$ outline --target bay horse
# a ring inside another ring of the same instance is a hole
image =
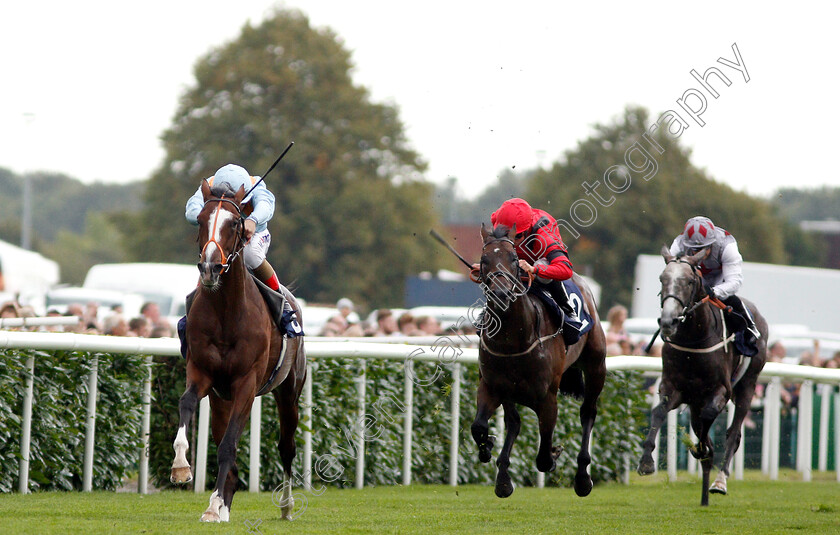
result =
[[[661,314],[659,322],[664,343],[662,351],[662,375],[659,392],[661,402],[652,410],[650,430],[643,444],[643,452],[637,471],[643,476],[655,472],[655,462],[652,457],[656,436],[666,418],[668,412],[685,403],[690,408],[691,425],[698,439],[696,446],[689,451],[700,461],[702,468],[701,506],[708,506],[709,493],[726,494],[730,462],[740,444],[742,424],[749,411],[758,377],[766,362],[768,325],[753,303],[741,298],[753,316],[760,335],[755,356],[742,358],[732,342],[734,335],[728,333],[721,303],[709,298],[705,292],[701,273],[698,266],[707,251],[701,251],[693,256],[673,257],[666,245],[661,252],[666,264],[661,276]],[[715,420],[732,398],[735,403],[734,418],[726,433],[725,450],[720,470],[713,484],[709,486],[710,473],[714,459],[714,449],[709,433]]]
[[[257,394],[271,392],[275,399],[280,419],[280,436],[278,447],[284,470],[281,510],[283,518],[290,519],[295,504],[291,495],[292,465],[295,455],[295,433],[298,422],[298,401],[306,375],[304,346],[302,337],[285,338],[279,331],[257,286],[246,267],[241,252],[245,244],[243,204],[244,187],[234,193],[227,185],[211,187],[205,179],[201,186],[205,204],[198,218],[198,240],[200,248],[198,289],[187,316],[186,389],[179,403],[180,421],[174,448],[176,453],[170,478],[173,483],[187,483],[193,479],[185,454],[188,447],[186,430],[200,400],[209,394],[213,438],[218,448],[218,473],[215,487],[201,521],[215,522],[228,521],[233,497],[237,487],[236,448]],[[302,324],[301,310],[291,292],[281,286],[281,291]],[[278,370],[281,353],[285,356]]]
[[[485,463],[490,461],[495,438],[489,435],[488,420],[500,405],[504,408],[506,436],[496,463],[498,468],[494,493],[501,498],[509,497],[514,489],[508,470],[512,447],[520,429],[520,419],[516,404],[523,405],[533,410],[539,419],[540,444],[536,460],[537,469],[542,472],[552,472],[562,449],[552,447],[552,437],[557,418],[557,390],[583,397],[580,412],[582,436],[574,485],[577,496],[586,496],[591,492],[593,484],[587,469],[591,461],[590,440],[597,412],[597,401],[604,385],[606,373],[606,342],[591,292],[584,280],[576,274],[573,278],[584,296],[585,305],[594,323],[592,329],[571,346],[566,348],[562,335],[561,326],[540,299],[526,292],[520,281],[520,269],[514,245],[515,228],[509,229],[501,225],[491,232],[482,223],[481,232],[483,243],[479,277],[487,302],[480,331],[479,358],[480,377],[477,393],[477,412],[470,431],[478,447],[479,460]]]

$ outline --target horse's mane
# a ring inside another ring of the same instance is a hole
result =
[[[500,224],[494,228],[491,234],[493,238],[500,238],[507,237],[509,232],[510,232],[510,228],[504,225]]]
[[[227,183],[221,183],[211,186],[210,191],[211,195],[216,198],[228,198],[233,199],[236,193],[233,189],[231,185]]]

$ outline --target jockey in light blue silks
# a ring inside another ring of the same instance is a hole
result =
[[[698,264],[703,277],[705,291],[710,297],[719,299],[745,320],[745,342],[752,348],[760,336],[752,316],[736,295],[743,283],[742,268],[743,260],[734,237],[725,229],[715,226],[709,218],[702,216],[694,216],[686,222],[683,232],[675,238],[670,247],[670,253],[675,256],[686,255],[694,255],[703,250],[707,250],[705,258]]]
[[[265,258],[271,241],[271,236],[267,228],[268,222],[274,214],[275,198],[262,181],[243,200],[243,204],[251,203],[252,211],[245,221],[245,238],[247,242],[243,250],[243,258],[246,265],[258,279],[275,291],[279,291],[280,285],[274,270]],[[228,185],[235,193],[242,185],[247,193],[260,180],[260,176],[252,177],[243,167],[233,164],[229,164],[222,167],[211,177],[207,179],[210,186]],[[198,224],[197,218],[205,204],[200,185],[197,190],[187,201],[185,211],[186,220],[194,225]]]

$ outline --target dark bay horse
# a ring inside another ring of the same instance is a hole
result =
[[[740,444],[742,424],[749,411],[758,377],[766,361],[767,323],[752,303],[742,298],[743,303],[751,312],[761,336],[758,341],[758,353],[750,358],[742,358],[732,342],[733,335],[728,334],[722,310],[706,297],[698,265],[706,251],[702,251],[693,256],[673,257],[666,246],[662,251],[666,266],[660,277],[661,285],[661,310],[660,325],[664,344],[662,352],[662,377],[659,391],[661,402],[652,410],[650,431],[644,443],[638,471],[642,475],[653,473],[656,465],[652,456],[656,435],[670,411],[686,403],[690,409],[691,425],[699,441],[690,453],[701,462],[703,474],[701,505],[708,505],[709,492],[725,494],[730,462]],[[709,486],[710,473],[714,459],[714,449],[709,434],[711,427],[730,399],[734,400],[735,410],[733,421],[727,431],[724,455],[719,473],[713,484]]]
[[[244,245],[243,187],[234,193],[228,188],[210,187],[205,179],[201,186],[205,204],[198,218],[199,228],[198,239],[201,251],[198,266],[200,274],[198,290],[187,317],[186,390],[179,402],[180,421],[174,448],[176,453],[171,472],[172,483],[187,483],[193,479],[185,454],[188,447],[186,430],[200,400],[209,394],[213,438],[218,447],[218,475],[209,505],[200,520],[213,522],[228,521],[233,497],[237,486],[236,448],[258,390],[273,392],[281,421],[278,447],[285,472],[281,508],[283,518],[290,519],[294,504],[291,494],[292,465],[295,455],[295,432],[298,422],[298,401],[306,375],[303,339],[299,337],[284,338],[276,326],[256,284],[247,270],[241,252]],[[281,289],[302,324],[302,315],[296,300],[286,288]],[[269,386],[269,381],[279,361],[284,342],[283,361]]]
[[[497,460],[496,495],[503,498],[511,495],[514,489],[508,470],[511,449],[520,429],[520,418],[515,404],[523,405],[535,411],[539,420],[540,443],[536,461],[537,470],[549,472],[555,469],[560,450],[552,447],[552,436],[556,424],[558,391],[583,396],[580,412],[582,435],[574,487],[578,496],[587,496],[591,491],[593,484],[587,469],[591,461],[589,446],[597,410],[597,401],[604,385],[606,372],[606,342],[591,292],[583,279],[575,275],[574,280],[585,297],[585,305],[595,325],[573,345],[566,347],[557,322],[540,299],[526,293],[520,281],[520,270],[513,240],[516,230],[500,226],[490,233],[482,224],[481,235],[484,242],[480,267],[480,280],[487,300],[479,347],[480,377],[477,394],[477,414],[470,430],[478,448],[480,462],[490,462],[494,440],[489,434],[488,420],[499,406],[503,405],[506,430],[505,441]]]

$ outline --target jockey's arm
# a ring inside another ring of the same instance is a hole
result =
[[[185,209],[185,216],[188,222],[194,225],[199,224],[197,219],[203,207],[204,201],[200,186],[193,195],[187,201]]]
[[[739,251],[736,243],[731,243],[724,248],[721,255],[722,275],[721,279],[714,287],[714,291],[717,298],[722,300],[737,293],[740,289],[743,283],[742,268],[742,257]]]
[[[684,253],[680,243],[680,236],[676,237],[669,248],[670,254],[676,258],[680,253]]]
[[[267,224],[273,216],[275,209],[275,196],[265,187],[264,183],[260,183],[254,190],[251,197],[251,202],[253,206],[253,210],[247,219],[254,221],[257,227]]]
[[[539,243],[538,254],[549,263],[546,265],[534,265],[534,275],[543,278],[555,280],[565,280],[570,279],[573,275],[573,269],[569,256],[563,248],[561,239],[553,234],[550,229],[543,228],[536,236]]]
[[[570,279],[573,275],[573,271],[572,266],[567,254],[558,250],[556,251],[549,251],[545,259],[549,261],[549,265],[534,265],[534,274],[539,277],[556,280],[565,280]]]

